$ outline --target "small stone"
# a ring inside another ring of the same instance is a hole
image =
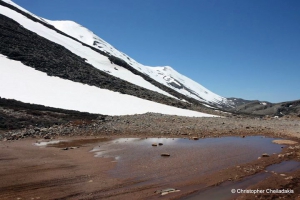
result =
[[[162,143],[157,144],[160,145],[160,146],[164,144]]]
[[[291,153],[286,153],[286,156],[290,156],[293,155],[293,152],[289,152]]]
[[[47,135],[43,138],[46,139],[51,139],[49,135]]]
[[[284,178],[286,180],[293,179],[293,177],[291,176]]]
[[[265,153],[261,155],[263,156],[261,157],[269,157],[269,154]]]
[[[69,148],[67,147],[65,148],[61,149],[63,150],[69,150]]]
[[[280,176],[286,176],[286,174],[280,174]]]
[[[173,188],[166,188],[168,189],[159,190],[155,191],[155,193],[159,193],[163,196],[168,194],[170,193],[177,192],[181,191]]]
[[[193,140],[199,140],[199,138],[197,137],[193,137]]]
[[[157,143],[153,143],[152,146],[157,146]]]
[[[168,153],[162,153],[161,156],[168,157],[171,155]]]

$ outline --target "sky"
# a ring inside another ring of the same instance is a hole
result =
[[[280,102],[300,99],[300,0],[294,0],[147,0],[40,0],[14,0],[12,1],[33,13],[41,17],[52,20],[72,20],[91,30],[101,38],[142,64],[150,66],[170,66],[180,73],[194,80],[215,93],[225,97],[235,97],[253,100],[261,100],[273,102]]]

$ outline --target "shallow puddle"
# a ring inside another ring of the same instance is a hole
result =
[[[256,184],[261,181],[270,176],[273,173],[266,172],[262,172],[245,178],[240,181],[234,182],[228,181],[218,186],[213,187],[206,189],[201,190],[198,192],[185,198],[181,198],[184,200],[205,200],[209,199],[220,200],[228,200],[233,199],[233,198],[238,196],[240,194],[235,193],[231,193],[232,189],[245,189],[252,185]],[[274,164],[266,168],[267,171],[273,171],[279,173],[284,173],[291,172],[300,168],[300,162],[294,161],[284,161],[278,164]]]
[[[272,143],[273,138],[267,138],[259,136],[255,136],[246,138],[236,137],[210,138],[196,140],[192,140],[180,138],[150,138],[146,139],[136,138],[124,138],[102,143],[95,147],[92,151],[96,157],[115,157],[116,167],[109,172],[112,176],[120,178],[133,178],[141,180],[157,181],[169,184],[179,180],[188,180],[197,176],[214,172],[232,166],[248,162],[256,159],[264,153],[272,154],[281,152],[281,145]],[[167,157],[161,157],[162,153],[171,154]],[[153,142],[157,144],[162,143],[162,145],[152,146]]]
[[[253,136],[244,138],[238,137],[208,138],[196,140],[192,139],[174,138],[122,138],[113,140],[109,138],[105,138],[85,139],[43,142],[35,144],[39,146],[47,146],[60,148],[82,146],[89,144],[95,144],[95,146],[91,151],[97,157],[106,157],[113,158],[116,164],[114,168],[108,172],[112,177],[133,180],[137,180],[139,186],[153,184],[158,184],[162,187],[176,187],[176,183],[193,179],[230,167],[255,160],[264,153],[271,154],[276,153],[280,153],[282,149],[282,145],[271,143],[275,138],[267,138],[259,136]],[[293,161],[287,161],[270,166],[266,169],[269,173],[263,172],[246,178],[237,182],[226,182],[218,186],[205,189],[185,198],[188,199],[230,199],[237,195],[230,192],[232,188],[239,188],[244,189],[264,179],[270,175],[272,171],[279,173],[288,172],[299,169],[300,163]],[[163,153],[171,156],[161,156]],[[134,187],[138,187],[135,183]]]

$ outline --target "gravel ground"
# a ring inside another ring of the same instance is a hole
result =
[[[119,116],[107,116],[98,120],[76,120],[60,125],[55,125],[45,128],[36,127],[31,125],[27,128],[5,132],[0,135],[1,139],[6,140],[11,140],[29,137],[46,138],[54,138],[58,136],[111,136],[115,135],[120,136],[133,136],[148,137],[152,136],[163,137],[216,137],[234,135],[238,136],[255,135],[262,135],[280,137],[290,137],[299,138],[300,134],[300,122],[299,118],[289,119],[291,118],[256,118],[233,116],[219,118],[196,118],[173,116],[149,113],[141,115]]]

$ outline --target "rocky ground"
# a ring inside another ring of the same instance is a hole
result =
[[[26,128],[9,131],[7,131],[0,135],[1,139],[11,140],[29,137],[46,138],[54,138],[60,136],[120,136],[124,135],[139,136],[183,137],[216,137],[232,135],[242,136],[249,135],[269,135],[277,137],[282,137],[286,136],[293,137],[300,137],[300,120],[296,118],[292,119],[278,118],[261,118],[235,117],[200,118],[194,118],[173,116],[169,116],[158,114],[148,113],[142,115],[120,116],[111,116],[101,117],[101,119],[91,119],[87,120],[83,119],[77,119],[58,125],[53,125],[49,127],[41,127],[30,125]]]

